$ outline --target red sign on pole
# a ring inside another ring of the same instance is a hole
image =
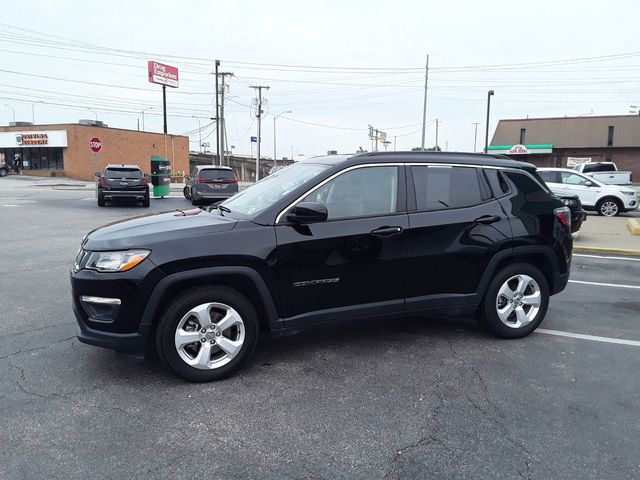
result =
[[[179,79],[178,74],[178,68],[152,61],[148,61],[148,78],[149,82],[164,85],[175,88],[177,88]]]
[[[101,151],[102,147],[102,143],[99,137],[92,137],[89,141],[89,146],[92,152],[97,153]]]

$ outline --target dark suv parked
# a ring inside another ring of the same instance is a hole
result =
[[[473,154],[396,152],[324,156],[298,162],[273,174],[216,207],[169,212],[111,224],[86,235],[71,272],[73,305],[79,326],[79,340],[141,358],[147,346],[154,346],[167,366],[187,380],[206,381],[224,378],[239,369],[250,357],[260,333],[292,331],[312,325],[364,317],[425,314],[476,315],[486,329],[503,338],[525,337],[537,328],[547,311],[550,296],[564,289],[568,281],[572,248],[569,209],[537,179],[534,166],[496,156]]]
[[[107,165],[102,174],[96,173],[98,179],[97,200],[98,206],[104,207],[107,201],[125,201],[142,202],[142,207],[149,207],[150,203],[150,199],[149,188],[146,177],[137,165]]]
[[[211,202],[226,199],[234,195],[238,192],[238,181],[232,168],[225,166],[196,166],[193,171],[188,183],[184,188],[184,196],[192,201],[192,205],[197,205],[207,202]]]

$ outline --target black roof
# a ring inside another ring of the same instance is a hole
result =
[[[466,152],[434,152],[406,151],[404,152],[374,152],[344,155],[330,155],[308,158],[303,162],[337,165],[343,162],[347,162],[350,164],[384,162],[413,162],[436,163],[458,164],[495,166],[495,167],[535,169],[535,166],[529,163],[514,160],[506,156],[497,154],[472,153]]]

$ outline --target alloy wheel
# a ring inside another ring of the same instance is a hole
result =
[[[619,208],[616,202],[611,200],[606,200],[608,201],[603,202],[600,208],[600,212],[605,216],[610,216],[608,217],[616,216],[618,213]]]
[[[182,318],[176,328],[174,339],[176,349],[181,359],[187,364],[195,368],[206,370],[217,369],[227,364],[237,356],[243,346],[245,337],[245,325],[239,313],[230,306],[223,303],[212,302],[199,305],[189,310]]]
[[[517,329],[525,326],[531,323],[536,317],[540,309],[541,303],[541,290],[539,285],[531,276],[520,274],[511,277],[503,283],[498,292],[496,300],[496,309],[498,317],[503,324],[511,328]]]

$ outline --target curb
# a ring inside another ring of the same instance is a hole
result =
[[[607,248],[599,247],[577,246],[573,246],[573,252],[582,253],[612,254],[634,256],[640,256],[640,250],[636,249],[629,249]]]
[[[629,219],[627,223],[627,225],[633,236],[634,235],[640,235],[640,221],[636,219]]]

